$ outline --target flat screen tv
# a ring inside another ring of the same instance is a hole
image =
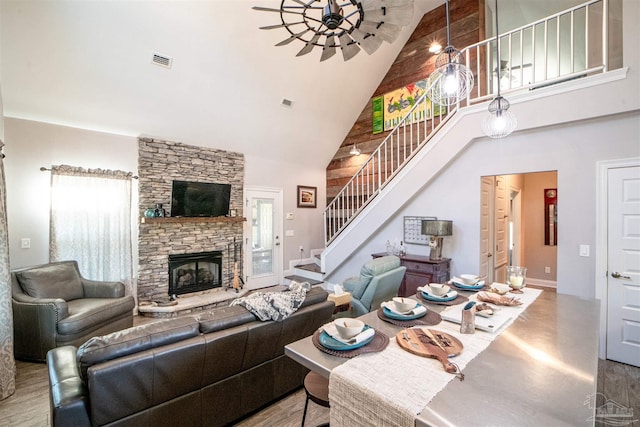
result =
[[[172,188],[171,217],[211,217],[224,216],[228,215],[229,211],[231,188],[231,184],[209,183],[182,181],[173,181]]]

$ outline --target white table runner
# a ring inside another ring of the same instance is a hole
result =
[[[433,398],[440,391],[452,380],[458,378],[445,371],[438,360],[415,355],[400,348],[392,336],[389,345],[383,352],[362,354],[348,361],[332,370],[329,383],[330,423],[332,427],[383,426],[414,427],[416,417]],[[476,356],[481,352],[525,310],[538,296],[542,291],[526,287],[523,294],[516,296],[524,303],[519,307],[500,307],[501,310],[513,311],[513,315],[503,328],[495,333],[476,330],[475,334],[460,334],[460,325],[445,321],[431,328],[448,333],[461,340],[464,346],[462,353],[450,360],[459,366],[461,370]],[[445,311],[456,309],[449,306]],[[475,293],[469,300],[475,300]]]

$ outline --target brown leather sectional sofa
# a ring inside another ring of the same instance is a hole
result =
[[[254,315],[241,306],[219,308],[198,316],[180,317],[135,327],[100,337],[92,338],[80,347],[66,346],[53,349],[47,355],[50,388],[51,420],[53,426],[220,426],[227,425],[301,386],[307,370],[283,354],[285,345],[312,334],[320,326],[330,320],[334,307],[333,302],[326,300],[327,293],[319,287],[309,291],[301,308],[282,322],[258,321]]]

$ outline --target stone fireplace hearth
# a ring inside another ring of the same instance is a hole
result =
[[[229,248],[242,241],[244,223],[243,210],[244,158],[242,154],[220,150],[146,138],[139,138],[139,212],[140,218],[138,244],[138,291],[139,311],[144,314],[151,305],[160,311],[173,309],[158,306],[158,302],[169,301],[169,256],[196,253],[220,252],[223,258],[220,264],[219,286],[205,292],[195,289],[193,293],[187,293],[178,299],[180,305],[196,297],[207,300],[200,303],[205,307],[212,301],[213,306],[218,305],[217,300],[225,301],[237,297],[237,293],[229,288],[233,278],[233,264],[226,261]],[[171,217],[171,192],[173,180],[231,184],[230,210],[238,213],[235,217],[195,218]],[[167,218],[143,218],[143,212],[153,206],[161,202],[167,211]]]

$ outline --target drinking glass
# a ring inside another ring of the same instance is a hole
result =
[[[518,291],[525,287],[526,283],[526,273],[527,269],[525,267],[515,266],[508,266],[506,272],[506,282],[513,290]]]

